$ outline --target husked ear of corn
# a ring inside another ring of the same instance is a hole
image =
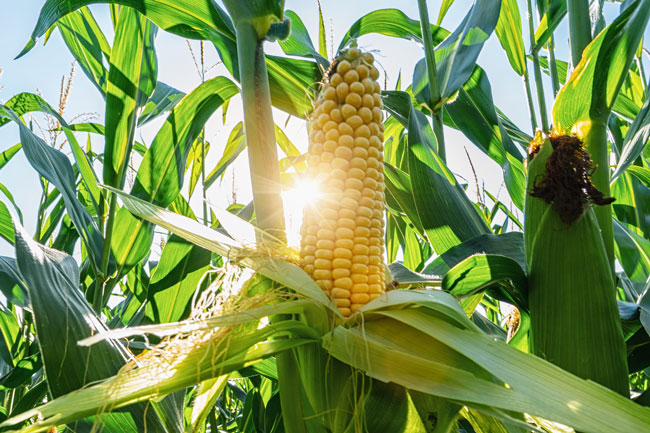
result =
[[[378,79],[379,72],[373,65],[373,55],[351,48],[342,52],[334,61],[322,85],[309,121],[308,175],[317,181],[321,193],[304,211],[301,233],[301,266],[330,297],[343,316],[348,316],[385,292],[385,280],[383,264],[384,242],[383,112]]]

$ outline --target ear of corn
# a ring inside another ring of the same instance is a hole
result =
[[[384,292],[385,280],[383,265],[384,245],[383,113],[377,69],[373,65],[373,55],[351,48],[340,55],[335,61],[319,93],[309,125],[308,175],[316,179],[322,192],[312,205],[305,208],[301,233],[301,265],[330,297],[343,316],[348,316]]]
[[[615,286],[599,225],[592,208],[594,204],[612,201],[595,190],[589,178],[591,163],[589,157],[575,137],[552,137],[550,141],[545,139],[528,167],[528,194],[526,199],[524,232],[528,269],[528,285],[531,322],[531,345],[533,353],[578,376],[595,381],[624,395],[628,395],[628,374],[625,348],[616,301]],[[556,198],[550,203],[532,195]],[[548,179],[553,172],[560,178]],[[560,190],[568,185],[574,185],[566,191]],[[572,141],[569,148],[562,147]],[[567,220],[567,215],[575,217]]]

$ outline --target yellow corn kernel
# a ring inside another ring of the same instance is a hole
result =
[[[346,248],[339,248],[341,247],[334,249],[333,254],[334,258],[350,259],[354,256],[351,250]]]
[[[362,106],[371,109],[375,106],[375,101],[372,95],[367,93],[363,95],[362,100]]]
[[[354,244],[355,244],[353,239],[337,239],[336,242],[336,248],[342,248],[351,250],[354,246]]]
[[[320,249],[322,250],[317,250],[314,255],[316,259],[320,259],[331,260],[334,258],[333,254],[334,253],[330,250]]]
[[[331,270],[317,269],[316,268],[313,272],[313,276],[315,280],[330,280],[332,279],[332,275]]]
[[[353,139],[353,140],[356,147],[353,149],[355,153],[355,156],[359,156],[364,158],[368,158],[368,153],[366,149],[368,149],[370,145],[370,140],[364,137],[357,137]],[[364,152],[365,153],[360,153],[360,152]]]
[[[330,83],[332,86],[336,86],[342,82],[343,82],[343,78],[340,74],[336,73],[334,73],[330,78]]]
[[[334,294],[335,290],[338,295],[342,294],[338,291],[341,289],[334,288],[331,292],[334,300],[334,304],[338,307],[349,307],[351,303],[350,302],[349,297],[343,297],[335,296]]]
[[[348,296],[349,298],[349,290],[351,290],[353,283],[351,279],[352,278],[347,277],[345,278],[339,278],[334,280],[334,284],[335,290],[338,288],[340,289],[344,289],[348,292]]]
[[[332,267],[338,269],[342,268],[343,269],[350,269],[350,268],[352,264],[351,260],[343,258],[336,258],[331,261],[331,263]]]
[[[322,259],[315,259],[313,262],[315,268],[318,269],[328,270],[332,268],[333,261],[332,260]]]
[[[325,140],[330,141],[338,141],[340,134],[338,130],[339,129],[330,129],[332,130],[327,131],[325,135]]]
[[[355,304],[359,304],[364,305],[369,302],[370,299],[368,293],[352,293],[350,297],[350,301],[353,305]]]
[[[341,147],[346,147],[352,149],[354,148],[355,142],[354,138],[350,135],[341,135],[338,140],[338,146]]]
[[[350,277],[350,271],[349,269],[341,268],[336,268],[332,270],[332,278],[337,279],[343,278]]]
[[[341,208],[338,213],[339,217],[344,218],[348,218],[352,219],[356,218],[356,211],[353,209]],[[351,245],[350,250],[352,247]]]
[[[335,232],[337,240],[338,239],[350,239],[354,238],[354,231],[348,228],[344,227],[338,227]]]
[[[338,128],[340,135],[348,135],[353,136],[355,131],[352,127],[345,122],[341,122],[343,123],[339,123]]]
[[[360,94],[356,93],[350,93],[346,95],[345,100],[346,105],[350,105],[354,107],[356,109],[360,108],[362,105],[362,98]]]
[[[350,278],[352,279],[353,283],[357,284],[360,283],[368,283],[369,279],[368,275],[361,274],[359,273],[354,273],[356,274],[351,274]]]
[[[357,263],[366,264],[366,266],[369,262],[369,258],[368,255],[356,255],[352,257],[352,263]]]
[[[349,87],[347,83],[343,82],[336,86],[336,94],[339,102],[340,101],[345,101],[346,96],[349,94]]]
[[[356,274],[368,275],[369,269],[368,265],[355,263],[351,265],[350,269],[353,275]]]
[[[349,218],[340,218],[337,222],[337,226],[348,228],[354,230],[356,226],[355,220],[353,220]]]
[[[359,76],[362,80],[366,78],[370,75],[370,70],[367,65],[361,64],[355,68]]]
[[[350,71],[346,72],[343,78],[344,78],[345,83],[350,84],[355,82],[359,82],[359,75],[356,71],[351,69]]]
[[[343,158],[347,160],[350,160],[353,156],[353,154],[352,149],[346,146],[337,146],[337,147],[334,152],[335,157]]]
[[[362,96],[366,93],[366,89],[362,83],[357,81],[350,84],[349,83],[349,88],[350,92],[358,94]]]

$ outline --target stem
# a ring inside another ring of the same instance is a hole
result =
[[[237,42],[244,111],[244,125],[248,148],[252,187],[257,226],[263,230],[282,240],[286,239],[285,235],[283,202],[280,193],[281,187],[269,85],[262,40],[258,40],[254,26],[248,22],[240,22],[237,26]]]
[[[280,192],[281,186],[269,85],[263,46],[252,23],[242,19],[236,26],[238,57],[244,109],[244,124],[247,141],[256,218],[258,227],[284,241],[286,237],[284,229],[284,215],[283,204]],[[285,351],[276,355],[278,378],[283,421],[286,433],[308,433],[303,416],[299,370],[293,352]],[[272,322],[287,320],[288,316],[273,316]],[[263,241],[258,234],[258,241]]]
[[[535,78],[535,82],[537,91],[538,103],[540,111],[542,129],[545,131],[549,130],[549,125],[545,99],[543,87],[542,77],[538,53],[537,51],[532,51],[531,53]],[[527,14],[529,29],[530,43],[530,47],[535,46],[534,33],[534,28],[533,21],[531,0],[527,0]]]
[[[201,178],[202,188],[203,210],[203,217],[204,225],[209,226],[210,224],[208,220],[207,197],[207,191],[205,185],[206,174],[205,173],[205,159],[206,155],[205,148],[205,139],[204,141],[205,128],[204,128],[201,135]]]
[[[441,107],[439,111],[433,112],[431,114],[432,118],[433,130],[436,140],[438,144],[438,154],[442,161],[446,163],[446,153],[444,137],[443,124],[443,107]]]
[[[587,0],[567,0],[567,11],[569,23],[569,36],[571,56],[571,64],[573,68],[580,62],[584,49],[591,41],[591,24],[589,16],[589,5]]]
[[[552,33],[547,44],[549,69],[550,73],[553,92],[554,97],[556,96],[560,89],[559,77],[557,69],[556,59],[554,53],[554,38]]]
[[[635,56],[635,62],[636,62],[641,80],[642,89],[645,91],[647,86],[645,75],[645,73],[643,63],[641,57],[639,57]]]
[[[95,291],[93,297],[93,308],[99,315],[103,307],[104,294],[103,292],[107,277],[114,223],[115,218],[114,218],[117,207],[117,198],[115,194],[110,193],[111,196],[104,243],[103,247],[99,273],[96,277],[95,282]]]
[[[205,186],[205,158],[206,154],[205,147],[205,127],[203,127],[201,134],[201,176],[202,188],[203,210],[203,217],[204,225],[209,226],[210,224],[208,220],[207,197],[207,192]],[[201,82],[204,83],[205,81],[205,68],[204,45],[204,41],[201,39],[200,44],[201,76]]]
[[[528,70],[524,72],[523,80],[526,93],[526,97],[533,133],[534,134],[538,127],[534,105],[531,91]]]
[[[45,179],[41,177],[42,189],[42,193],[39,205],[39,209],[37,221],[37,225],[35,235],[35,239],[42,243],[41,236],[42,226],[45,216],[45,211],[44,206],[46,202],[47,198],[47,191],[49,183]]]
[[[426,0],[418,0],[418,4],[422,37],[424,45],[425,59],[429,85],[429,99],[428,103],[432,113],[431,113],[433,129],[438,145],[438,154],[443,161],[446,162],[446,153],[443,128],[442,111],[442,107],[438,109],[436,107],[440,100],[441,96],[438,79],[432,38],[430,29],[429,18]]]

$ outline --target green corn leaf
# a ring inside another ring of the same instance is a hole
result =
[[[203,172],[204,156],[208,155],[210,148],[210,143],[199,136],[192,145],[188,155],[187,160],[191,162],[190,182],[188,188],[188,196],[192,197],[196,186],[199,184],[199,180]],[[189,164],[185,166],[186,174]]]
[[[522,34],[521,19],[519,10],[516,0],[502,0],[500,15],[495,30],[500,43],[506,53],[511,66],[518,75],[524,76],[526,72],[526,64],[525,51]]]
[[[23,144],[19,143],[11,147],[0,153],[0,169],[6,165],[22,148],[22,145]],[[2,118],[4,119],[0,119],[0,122],[6,119]]]
[[[489,228],[485,225],[460,186],[443,162],[439,160],[435,150],[436,144],[434,135],[424,115],[413,108],[409,94],[402,92],[386,92],[385,105],[388,111],[397,115],[398,119],[407,119],[404,125],[409,129],[408,139],[409,149],[408,160],[410,171],[411,193],[416,213],[415,217],[408,217],[419,221],[433,249],[439,254],[464,241],[489,232]],[[439,205],[445,203],[444,207]]]
[[[4,106],[12,110],[19,117],[20,117],[27,113],[37,111],[49,114],[62,124],[66,124],[62,117],[45,101],[39,96],[35,94],[23,92],[13,96]],[[13,120],[3,115],[0,119],[0,126],[3,126]]]
[[[533,47],[531,47],[531,51],[539,51],[540,48],[546,44],[548,40],[567,13],[567,6],[566,1],[560,0],[551,0],[545,3],[545,9],[539,25],[534,35],[535,43]]]
[[[650,168],[639,166],[633,165],[628,167],[627,172],[632,175],[645,185],[645,187],[650,188]]]
[[[267,66],[271,96],[273,106],[299,118],[304,119],[312,110],[312,97],[315,84],[322,80],[322,71],[317,63],[312,61],[267,55]]]
[[[460,89],[457,97],[453,102],[446,104],[445,109],[454,123],[456,128],[462,132],[487,155],[502,167],[505,182],[512,201],[519,209],[523,209],[525,186],[525,178],[521,153],[506,131],[493,104],[490,84],[483,70],[477,67],[472,75]]]
[[[432,275],[415,272],[409,269],[399,262],[395,262],[388,265],[393,279],[393,284],[396,286],[440,286],[442,277],[438,275]]]
[[[613,182],[629,167],[640,157],[650,136],[650,96],[647,96],[641,109],[630,126],[625,136],[622,150],[619,159],[618,164],[611,176],[611,182]]]
[[[23,215],[21,210],[15,201],[14,197],[13,196],[9,190],[4,184],[0,183],[0,193],[4,194],[4,195],[11,204],[13,208],[14,211],[18,217],[19,221],[22,223],[23,219]]]
[[[627,225],[629,228],[646,237],[650,237],[650,221],[647,220],[646,215],[650,214],[650,189],[641,182],[637,177],[627,171],[612,184],[611,195],[616,197],[616,201],[612,204],[613,213],[618,221]],[[646,167],[636,166],[629,166],[641,169]]]
[[[633,232],[618,221],[614,219],[614,236],[615,240],[616,254],[628,278],[638,287],[638,291],[642,291],[650,275],[650,241],[643,237]]]
[[[314,58],[324,71],[329,68],[329,62],[326,56],[321,55],[319,51],[314,47],[308,32],[304,24],[300,18],[295,12],[289,10],[285,12],[285,16],[291,20],[291,34],[289,38],[284,41],[278,42],[285,54],[289,55]],[[322,13],[320,17],[322,23]]]
[[[97,215],[101,213],[99,204],[103,198],[102,197],[98,186],[98,179],[93,168],[92,167],[86,153],[81,148],[74,135],[69,128],[63,126],[63,129],[71,149],[77,166],[81,175],[82,180],[86,188],[89,192]]]
[[[158,81],[153,93],[145,105],[143,110],[138,119],[138,126],[141,126],[158,117],[166,112],[170,111],[185,97],[185,93],[178,90],[162,82]]]
[[[193,142],[199,135],[206,122],[215,111],[227,100],[239,92],[237,86],[229,79],[219,76],[203,83],[187,95],[175,106],[156,136],[151,146],[145,155],[138,171],[132,193],[137,196],[147,200],[151,200],[164,207],[170,204],[175,199],[183,184],[187,156]]]
[[[567,83],[558,94],[553,109],[553,119],[555,127],[559,130],[570,128],[578,122],[596,120],[606,123],[615,100],[624,81],[650,15],[650,7],[647,0],[637,0],[622,12],[585,50],[581,61],[576,67]]]
[[[14,258],[0,256],[0,289],[9,302],[21,307],[27,307],[29,304],[29,296],[27,288],[19,272]],[[9,220],[9,225],[10,223],[13,229],[13,221]],[[0,210],[2,207],[2,202],[0,202]],[[13,345],[13,341],[9,346],[10,347]]]
[[[356,39],[363,35],[374,33],[397,38],[413,40],[419,43],[423,43],[421,34],[420,21],[411,19],[398,9],[381,9],[369,13],[358,19],[350,28],[343,38],[339,45],[338,50],[342,49],[348,44],[351,39]],[[450,33],[446,30],[437,26],[431,25],[433,44],[436,45],[443,41]]]
[[[98,318],[77,287],[80,275],[74,259],[66,254],[46,248],[30,239],[23,228],[16,226],[16,253],[18,267],[28,289],[41,354],[48,379],[47,383],[51,394],[57,397],[78,389],[91,382],[112,376],[130,358],[126,350],[120,343],[105,341],[91,348],[77,345],[77,341],[108,329]],[[165,432],[155,411],[146,412],[146,406],[141,404],[131,408],[127,413],[106,416],[105,420],[98,422],[107,424],[106,431],[120,432],[120,428],[143,428],[146,423],[155,431]],[[63,339],[61,333],[63,329],[66,334]]]
[[[511,258],[525,271],[526,265],[523,243],[523,235],[519,232],[511,232],[499,235],[486,234],[466,241],[459,245],[450,249],[427,266],[424,273],[434,275],[443,275],[460,262],[475,254],[480,254],[499,255]]]
[[[228,16],[216,3],[199,0],[187,0],[181,4],[171,0],[110,0],[111,5],[121,5],[133,8],[146,16],[162,29],[186,38],[197,39],[215,40],[218,49],[225,50],[222,55],[227,54],[228,41],[232,44],[234,40],[234,29]],[[62,17],[75,10],[91,4],[106,3],[106,0],[47,0],[41,9],[37,23],[27,44],[18,57],[24,55],[34,47],[37,39],[44,35],[48,29]]]
[[[643,430],[648,422],[648,410],[615,393],[593,383],[578,378],[534,356],[523,353],[476,330],[458,308],[427,312],[429,303],[422,303],[424,298],[437,300],[448,294],[437,292],[415,292],[409,296],[420,296],[420,308],[390,308],[394,304],[385,300],[374,309],[367,310],[376,320],[366,320],[364,325],[350,328],[338,327],[324,340],[324,346],[334,357],[366,371],[369,376],[397,383],[410,389],[451,399],[480,410],[489,407],[494,413],[503,415],[503,411],[523,412],[571,426],[578,430],[598,433],[624,429]],[[393,291],[388,293],[388,299],[404,294]],[[605,418],[597,414],[606,410],[609,416]],[[425,335],[429,338],[426,344],[421,344]]]
[[[318,47],[318,51],[319,55],[328,60],[327,45],[325,29],[323,14],[322,9],[320,2],[318,3],[319,11],[319,32]]]
[[[451,6],[453,4],[454,0],[443,0],[440,9],[436,25],[440,26],[448,10]]]
[[[138,263],[149,254],[153,235],[153,227],[134,217],[125,209],[120,208],[117,212],[114,217],[113,235],[111,239],[111,251],[114,258],[119,267],[118,275],[121,276]],[[107,296],[111,293],[108,291]]]
[[[227,141],[221,158],[217,163],[215,167],[206,178],[204,185],[206,189],[211,187],[215,181],[223,177],[223,175],[232,162],[234,162],[237,158],[246,148],[246,143],[245,136],[243,132],[243,123],[239,122],[232,130]]]
[[[57,25],[65,43],[85,74],[100,92],[103,98],[106,94],[106,87],[108,80],[108,72],[103,64],[103,56],[110,58],[111,48],[89,9],[84,7],[63,17],[59,20]]]
[[[461,262],[446,273],[441,283],[442,289],[449,292],[453,295],[459,297],[469,296],[486,289],[493,289],[489,292],[496,298],[510,303],[524,311],[528,311],[528,304],[527,281],[526,276],[520,265],[514,260],[505,256],[495,255],[474,255]]]
[[[478,57],[484,44],[496,27],[500,10],[500,1],[481,1],[474,4],[456,30],[435,48],[435,53],[441,100],[446,101],[459,89],[472,74]],[[419,89],[414,88],[414,93],[418,93]]]
[[[5,119],[13,120],[19,127],[20,135],[25,155],[32,166],[42,176],[55,185],[62,195],[68,214],[74,223],[89,251],[90,260],[97,266],[99,266],[104,241],[93,219],[77,198],[75,176],[71,165],[67,157],[61,152],[47,145],[43,140],[32,133],[20,120],[17,115],[8,108],[0,105],[0,115]]]
[[[206,272],[210,269],[211,253],[205,249],[185,243],[189,247],[189,251],[180,258],[174,256],[164,260],[179,261],[176,266],[163,276],[161,272],[156,271],[149,286],[147,295],[150,301],[146,306],[145,315],[152,323],[166,323],[178,321],[187,317],[192,297],[200,288],[201,282]],[[179,250],[184,252],[185,248],[179,248],[177,237],[175,242],[165,244],[161,258],[161,263],[165,254],[177,254]],[[171,252],[167,253],[168,246]],[[166,268],[170,266],[165,263]]]
[[[137,110],[144,105],[154,89],[157,71],[157,62],[153,45],[156,29],[146,17],[132,8],[125,8],[121,11],[116,30],[115,41],[111,54],[106,97],[106,127],[103,172],[103,183],[114,186],[122,186],[135,135],[135,130],[137,123]]]

